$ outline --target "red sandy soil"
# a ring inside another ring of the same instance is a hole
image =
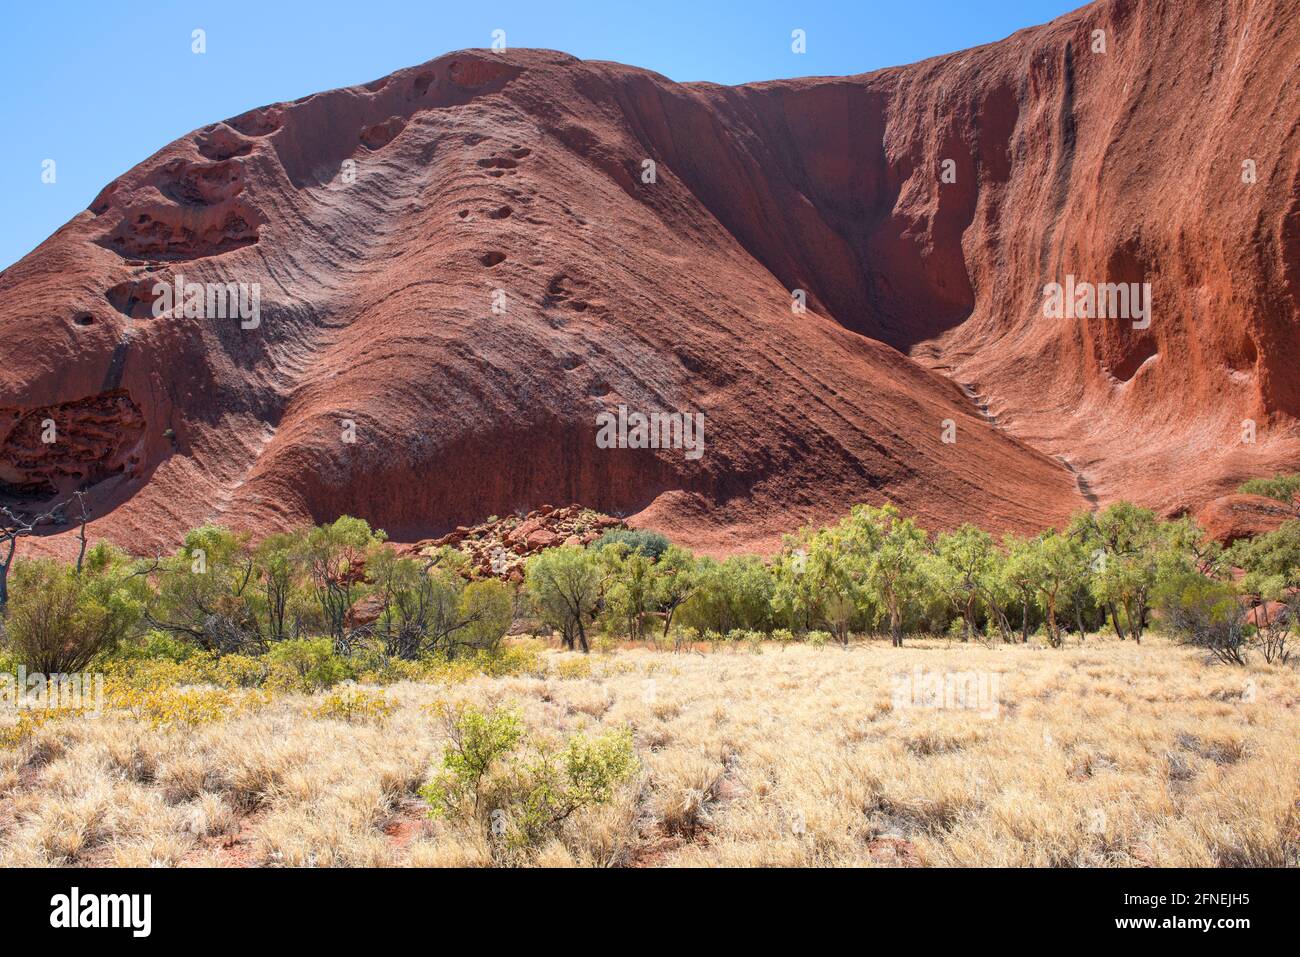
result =
[[[991,529],[1039,530],[1077,510],[1125,496],[1169,513],[1197,510],[1247,477],[1300,465],[1300,23],[1293,0],[1103,0],[992,45],[870,74],[739,85],[678,84],[644,70],[541,50],[461,51],[367,84],[264,107],[182,137],[107,186],[87,209],[0,277],[0,490],[31,505],[89,484],[93,532],[143,552],[174,547],[182,530],[210,521],[265,531],[352,513],[408,543],[557,500],[623,515],[709,553],[773,549],[784,531],[837,518],[851,503],[892,501],[933,528],[973,521]],[[597,449],[595,415],[623,403],[634,410],[704,412],[706,452]],[[1042,287],[1069,274],[1087,282],[1152,282],[1153,322],[1043,318]],[[180,275],[190,282],[260,283],[262,322],[151,316],[152,284]],[[39,442],[44,418],[58,422],[59,442]],[[808,312],[791,312],[793,288],[807,290]],[[955,159],[956,183],[940,183],[942,159]],[[1259,182],[1241,183],[1243,160],[1254,160]],[[1105,30],[1107,52],[1091,52],[1093,30]],[[643,159],[657,163],[657,182],[642,182]],[[1256,442],[1241,442],[1243,419],[1256,422]],[[67,533],[36,547],[70,549]],[[345,419],[355,422],[355,443],[341,441]],[[958,441],[940,441],[950,418]]]

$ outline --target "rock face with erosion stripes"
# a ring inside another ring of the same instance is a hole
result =
[[[993,530],[1033,531],[1122,496],[1164,511],[1198,510],[1246,477],[1300,465],[1300,18],[1289,0],[1105,0],[988,46],[863,75],[716,86],[548,51],[461,51],[367,84],[250,111],[183,136],[105,187],[88,208],[0,277],[0,497],[32,507],[76,486],[89,489],[93,533],[140,551],[174,547],[184,529],[212,520],[262,533],[349,512],[410,543],[559,500],[622,516],[710,553],[774,549],[784,531],[837,518],[854,502],[894,502],[932,528],[972,521]],[[702,416],[702,450],[604,446],[597,416],[620,409]],[[1046,315],[1044,286],[1088,289],[1093,306]],[[156,310],[160,288],[178,289],[180,300]],[[66,532],[33,547],[70,548]],[[59,439],[40,441],[48,419]]]

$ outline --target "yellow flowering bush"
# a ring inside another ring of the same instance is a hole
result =
[[[262,686],[266,681],[270,673],[270,668],[263,658],[241,655],[230,654],[220,657],[211,667],[211,680],[222,687],[233,688],[253,688]]]
[[[187,727],[223,720],[249,711],[269,703],[271,695],[263,691],[243,691],[211,686],[140,686],[117,680],[106,682],[105,698],[108,708],[124,711],[159,730],[180,726]]]
[[[493,677],[502,677],[529,674],[541,677],[546,673],[546,665],[542,655],[544,644],[534,641],[521,641],[509,645],[505,645],[494,651],[481,650],[474,656],[473,660],[483,674]]]
[[[33,733],[49,719],[51,713],[43,710],[24,710],[17,713],[15,722],[0,725],[0,748],[14,748],[30,738]]]
[[[397,706],[388,700],[384,690],[369,690],[358,687],[347,687],[331,692],[311,712],[314,717],[326,719],[335,719],[350,722],[370,722],[381,723],[389,717]]]
[[[358,681],[363,684],[390,684],[405,680],[410,681],[421,681],[429,677],[429,668],[427,663],[396,658],[388,658],[375,664],[367,670],[363,670],[358,676]]]
[[[561,659],[556,666],[556,674],[563,679],[585,679],[590,677],[592,671],[590,659],[583,657],[579,658]]]
[[[208,683],[211,658],[204,654],[196,654],[183,662],[166,659],[109,659],[102,668],[107,686],[117,689],[131,688],[141,690],[166,688],[180,685]]]

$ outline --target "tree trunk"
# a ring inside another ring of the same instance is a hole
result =
[[[16,537],[9,535],[7,554],[3,562],[0,566],[0,618],[4,617],[7,612],[8,590],[8,575],[13,563],[16,547]]]
[[[1108,602],[1107,607],[1109,610],[1112,623],[1118,638],[1122,641],[1126,637],[1121,624],[1119,614],[1114,602]]]
[[[998,628],[999,634],[1005,644],[1008,637],[1008,630],[1004,613],[1000,607],[991,601],[988,602],[990,611],[989,624],[994,625]]]
[[[1021,631],[1022,643],[1027,643],[1029,634],[1028,623],[1028,600],[1022,597],[1022,626]]]
[[[675,612],[676,606],[671,606],[665,616],[663,635],[664,639],[668,637],[672,618]]]

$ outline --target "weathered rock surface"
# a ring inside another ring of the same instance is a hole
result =
[[[1227,546],[1238,540],[1274,530],[1286,520],[1300,517],[1300,508],[1287,506],[1284,502],[1263,496],[1234,493],[1214,499],[1206,504],[1195,516],[1198,521],[1214,539]]]
[[[798,524],[831,520],[856,501],[892,501],[933,527],[974,521],[992,529],[1036,530],[1090,504],[1125,497],[1159,508],[1198,509],[1246,477],[1300,465],[1300,336],[1300,21],[1290,0],[1105,0],[995,44],[873,74],[740,85],[678,84],[643,70],[544,51],[460,51],[368,84],[254,110],[181,138],[107,186],[89,208],[0,277],[0,493],[31,498],[72,481],[90,486],[95,532],[140,550],[173,547],[183,529],[211,520],[262,531],[351,512],[409,542],[558,499],[623,514],[709,552],[770,548]],[[1042,286],[1070,274],[1090,282],[1152,282],[1152,322],[1042,318]],[[597,448],[595,415],[622,404],[639,411],[704,412],[706,451]],[[260,322],[152,314],[153,283],[259,284]],[[32,446],[30,421],[53,410],[81,438],[55,450]],[[791,289],[807,291],[807,313],[791,311]],[[101,406],[122,425],[102,435]],[[953,159],[956,182],[941,182],[942,160]],[[1106,31],[1106,53],[1091,52],[1095,30]],[[1241,181],[1249,159],[1258,182]]]

